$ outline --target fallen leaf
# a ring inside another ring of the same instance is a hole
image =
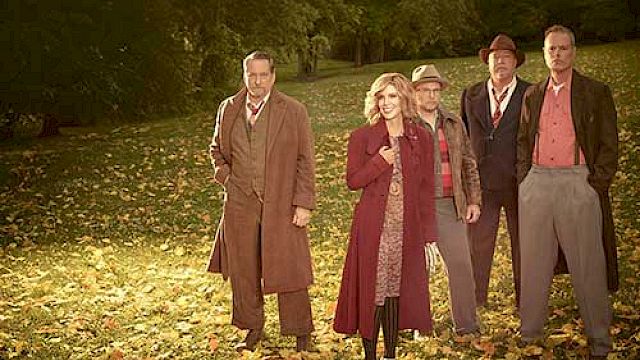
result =
[[[185,251],[183,247],[182,246],[178,246],[174,251],[174,254],[177,256],[183,256],[185,253]]]
[[[536,345],[529,345],[524,348],[523,353],[524,354],[528,356],[538,356],[542,355],[543,351],[544,350],[540,347]]]
[[[210,334],[209,341],[209,348],[212,353],[217,351],[218,347],[219,344],[217,339],[215,336],[215,335]]]
[[[487,341],[483,341],[475,340],[472,343],[473,347],[480,351],[484,352],[484,356],[489,356],[489,357],[494,355],[496,350],[495,345],[491,342]]]
[[[124,358],[124,352],[120,349],[116,349],[111,352],[110,357],[109,355],[110,360],[123,360]]]

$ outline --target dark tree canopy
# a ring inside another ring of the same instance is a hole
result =
[[[313,77],[320,57],[329,57],[353,61],[356,66],[395,59],[451,56],[473,54],[499,32],[506,32],[521,43],[540,42],[544,28],[555,23],[567,25],[575,31],[579,41],[615,41],[639,35],[638,2],[613,0],[524,0],[516,2],[500,0],[402,0],[395,2],[379,0],[240,0],[231,2],[222,0],[84,0],[70,1],[48,0],[7,0],[5,8],[1,13],[0,36],[5,49],[0,77],[0,111],[3,115],[0,124],[0,134],[8,134],[17,114],[43,114],[54,135],[58,122],[86,123],[174,112],[185,112],[200,104],[210,105],[238,84],[240,77],[240,59],[248,52],[259,48],[273,52],[281,63],[297,59],[299,78]]]

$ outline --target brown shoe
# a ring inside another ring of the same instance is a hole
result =
[[[243,342],[240,343],[235,346],[236,351],[241,352],[245,350],[254,351],[258,343],[263,337],[263,329],[250,329],[247,334]]]
[[[305,351],[309,351],[309,335],[305,335],[301,336],[297,336],[296,339],[296,351],[299,352]]]

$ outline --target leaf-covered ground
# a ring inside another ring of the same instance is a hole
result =
[[[364,122],[361,113],[365,91],[374,78],[383,71],[399,71],[406,74],[421,61],[405,61],[372,65],[356,70],[340,62],[324,62],[319,80],[306,83],[289,82],[291,69],[284,68],[279,71],[279,88],[303,101],[309,108],[316,136],[318,207],[310,227],[316,282],[310,289],[316,330],[314,353],[295,354],[293,339],[279,336],[275,298],[267,297],[267,338],[255,353],[236,354],[232,346],[245,336],[230,325],[230,287],[221,278],[204,272],[220,210],[221,188],[214,185],[207,152],[212,126],[212,113],[111,128],[65,128],[62,137],[37,141],[21,140],[0,146],[0,358],[65,359],[257,359],[262,358],[361,359],[360,338],[336,335],[331,326],[354,201],[358,195],[348,191],[344,183],[346,142],[349,131]],[[637,275],[640,271],[640,199],[637,188],[640,184],[640,41],[579,48],[577,67],[590,76],[606,81],[612,87],[619,116],[621,163],[612,192],[619,246],[621,290],[611,297],[615,314],[611,330],[616,344],[609,359],[631,359],[640,357],[640,295]],[[436,332],[426,340],[414,341],[408,333],[400,336],[399,359],[476,359],[480,357],[514,359],[527,355],[547,359],[581,359],[586,353],[586,341],[568,277],[556,277],[551,295],[547,342],[541,346],[517,347],[518,319],[515,312],[507,239],[501,228],[490,287],[490,305],[478,313],[482,322],[482,336],[474,338],[456,337],[451,331],[446,280],[442,267],[430,281]],[[475,57],[434,61],[452,83],[443,100],[450,110],[458,111],[459,95],[464,86],[486,78],[486,66]],[[519,75],[531,81],[541,81],[546,75],[541,52],[530,53]]]

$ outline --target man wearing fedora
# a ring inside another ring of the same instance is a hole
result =
[[[482,61],[487,64],[490,76],[488,80],[475,84],[463,91],[461,102],[461,116],[468,129],[472,148],[477,160],[482,190],[482,213],[477,222],[469,226],[471,256],[475,281],[475,293],[477,306],[484,306],[487,302],[489,280],[501,210],[505,209],[508,231],[511,243],[512,268],[516,298],[516,304],[519,304],[520,290],[520,257],[518,231],[516,168],[516,139],[521,109],[522,96],[530,84],[515,76],[515,70],[525,62],[525,54],[517,49],[512,39],[504,34],[498,34],[488,48],[480,49],[479,54]]]
[[[458,116],[446,110],[440,103],[440,92],[448,87],[448,82],[440,74],[434,65],[429,64],[416,67],[412,73],[412,82],[415,90],[420,122],[434,138],[434,172],[436,215],[439,237],[437,246],[446,266],[449,283],[450,305],[455,331],[460,335],[477,332],[478,328],[476,313],[476,300],[473,293],[474,283],[469,244],[467,236],[467,224],[476,222],[480,216],[481,191],[477,166],[463,122]]]
[[[560,248],[564,254],[574,289],[574,293],[590,347],[590,358],[605,359],[612,346],[609,331],[612,313],[607,290],[615,291],[618,287],[616,244],[609,195],[609,187],[616,173],[618,154],[617,114],[609,86],[581,74],[572,67],[576,55],[575,36],[571,30],[563,26],[555,25],[546,30],[543,50],[545,62],[550,71],[550,77],[528,89],[525,94],[517,142],[517,172],[519,192],[522,268],[522,295],[520,307],[521,335],[524,343],[541,339],[548,314],[548,297],[554,269]]]

